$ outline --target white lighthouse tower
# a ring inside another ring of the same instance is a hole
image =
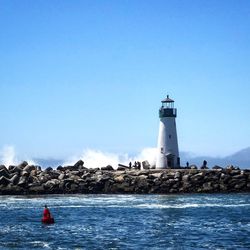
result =
[[[160,122],[159,131],[158,143],[157,152],[156,167],[157,169],[176,168],[180,167],[180,162],[177,137],[176,124],[175,119],[177,115],[177,111],[174,107],[174,100],[170,99],[167,94],[167,98],[161,101],[162,105],[159,111]]]

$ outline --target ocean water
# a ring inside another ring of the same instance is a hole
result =
[[[250,194],[219,194],[199,195],[194,194],[190,195],[65,195],[24,197],[20,196],[0,196],[0,249],[250,249]],[[41,220],[44,204],[48,205],[55,219],[56,223],[52,225],[41,225]]]

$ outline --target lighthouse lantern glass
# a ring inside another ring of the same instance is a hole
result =
[[[163,102],[162,105],[163,108],[172,109],[174,108],[174,102]]]

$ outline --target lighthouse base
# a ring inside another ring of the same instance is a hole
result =
[[[172,154],[165,155],[161,153],[160,153],[157,158],[156,165],[156,169],[178,169],[180,166],[180,158],[178,157],[176,157]]]

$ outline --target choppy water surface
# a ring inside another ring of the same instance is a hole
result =
[[[0,249],[250,249],[250,194],[210,195],[99,195],[48,196],[26,197],[0,196],[0,210],[1,214],[0,227]],[[57,222],[53,225],[45,226],[40,223],[44,204],[48,205]]]

